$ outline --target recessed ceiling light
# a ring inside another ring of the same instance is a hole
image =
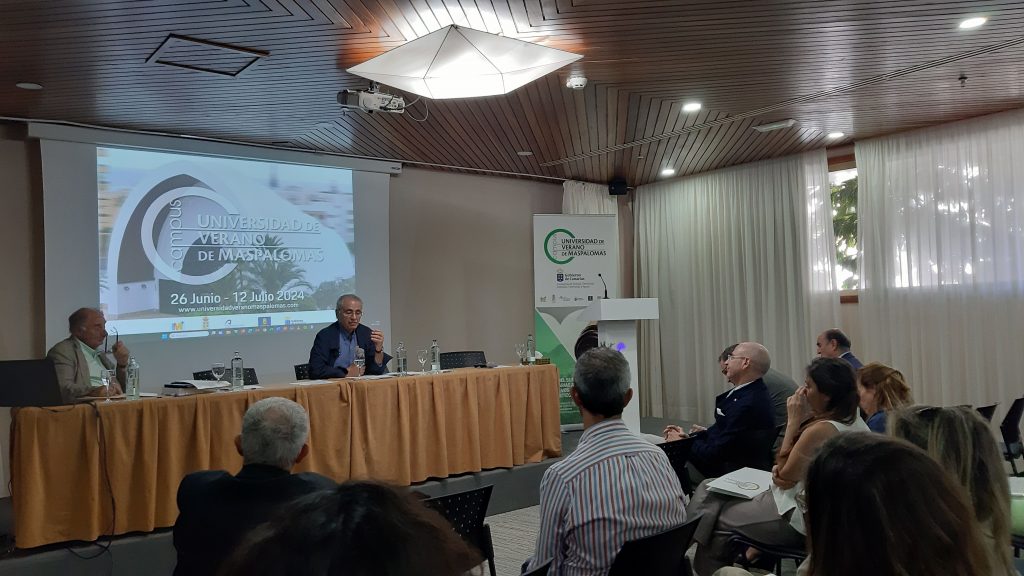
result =
[[[695,112],[701,109],[701,102],[689,102],[684,104],[682,108],[682,112]]]
[[[44,88],[41,84],[29,82],[18,82],[15,87],[26,90],[41,90]]]
[[[959,24],[959,28],[964,29],[971,29],[976,28],[981,26],[987,22],[987,17],[973,17],[964,20]]]
[[[675,174],[677,172],[672,168],[665,168],[661,170],[661,175],[664,176],[671,176]]]
[[[518,151],[517,154],[519,156],[526,157],[533,156],[533,152],[531,151]]]
[[[846,135],[843,132],[839,131],[828,132],[827,137],[833,139],[841,138]]]

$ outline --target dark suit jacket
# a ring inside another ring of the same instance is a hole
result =
[[[347,369],[332,366],[339,356],[339,341],[341,333],[340,323],[335,322],[318,332],[310,352],[309,365],[311,379],[328,378],[339,378],[347,376]],[[355,334],[357,345],[364,350],[366,360],[365,369],[365,374],[385,374],[386,366],[391,358],[388,354],[384,353],[384,364],[378,364],[373,360],[376,353],[374,344],[370,339],[371,329],[359,323],[356,329]]]
[[[716,398],[715,423],[708,428],[707,432],[696,439],[690,451],[689,461],[706,477],[717,477],[743,467],[763,468],[770,463],[770,447],[775,435],[775,430],[772,403],[765,384],[761,378],[735,391],[729,396],[727,391]]]
[[[213,576],[217,573],[223,561],[229,557],[252,528],[270,519],[287,503],[299,497],[316,491],[336,488],[337,484],[328,478],[314,473],[292,474],[280,468],[257,464],[251,464],[243,467],[235,477],[224,471],[202,471],[187,475],[180,484],[177,495],[179,514],[173,530],[173,541],[178,554],[174,576]]]
[[[851,352],[848,351],[840,356],[841,359],[845,360],[856,370],[860,369],[863,365],[861,361]]]

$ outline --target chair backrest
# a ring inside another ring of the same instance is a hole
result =
[[[50,358],[42,359],[0,361],[0,406],[7,407],[48,406],[62,405],[62,399],[54,365]]]
[[[549,559],[548,561],[531,570],[527,572],[525,572],[520,576],[546,576],[553,561]]]
[[[485,527],[484,522],[493,486],[488,485],[476,489],[428,499],[423,501],[425,505],[437,511],[449,521],[457,533],[465,540],[480,549],[484,549]]]
[[[997,407],[999,403],[996,403],[988,406],[984,406],[976,408],[976,411],[987,421],[991,422]]]
[[[486,365],[485,355],[483,351],[456,351],[452,352],[442,352],[440,355],[440,367],[442,370],[466,367],[481,366]]]
[[[255,368],[243,368],[243,385],[258,385],[259,383]],[[204,370],[202,371],[193,372],[193,379],[198,380],[215,380],[211,370]],[[225,375],[225,379],[230,379],[230,369]]]
[[[1014,400],[1000,425],[1000,430],[1007,448],[1012,444],[1021,442],[1021,436],[1020,427],[1022,416],[1024,413],[1024,396]]]
[[[301,364],[294,365],[294,372],[296,380],[309,380],[310,378],[309,363]]]
[[[626,542],[618,553],[607,576],[632,576],[636,575],[653,576],[675,576],[691,572],[684,554],[690,546],[702,516],[698,514],[682,525],[651,536]]]
[[[667,454],[670,463],[679,480],[681,487],[686,494],[693,494],[693,489],[692,482],[686,469],[686,465],[691,447],[695,440],[694,436],[682,439],[663,443],[657,445]]]

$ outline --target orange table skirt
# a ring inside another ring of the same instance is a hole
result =
[[[457,474],[535,462],[561,454],[557,370],[553,365],[491,369],[462,369],[436,375],[417,375],[377,380],[338,380],[316,385],[269,387],[259,390],[45,408],[23,408],[12,411],[11,468],[16,544],[22,548],[172,526],[177,518],[176,491],[186,473],[208,469],[239,470],[243,462],[233,446],[246,408],[259,399],[277,395],[297,401],[310,413],[310,454],[295,471],[314,471],[338,480],[371,478],[402,485]]]

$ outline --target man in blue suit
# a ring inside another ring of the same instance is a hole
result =
[[[840,329],[829,329],[820,334],[816,340],[816,344],[818,355],[830,358],[840,358],[847,361],[856,371],[863,366],[862,362],[851,352],[851,341]]]
[[[766,348],[757,342],[741,342],[724,361],[724,374],[733,387],[716,398],[715,421],[708,429],[695,425],[690,432],[694,437],[687,461],[705,477],[717,477],[743,467],[770,468],[770,448],[775,435],[775,429],[772,402],[766,386],[762,378],[770,367],[770,356]],[[679,426],[668,426],[664,433],[666,440],[670,441],[689,437]]]
[[[318,332],[310,352],[309,364],[310,378],[340,378],[348,376],[359,376],[363,374],[382,374],[386,372],[386,365],[392,358],[383,351],[384,334],[379,330],[372,330],[360,323],[363,309],[363,301],[355,294],[345,294],[338,299],[336,307],[337,321]],[[354,363],[357,349],[362,349],[365,357],[365,368],[361,371]]]

